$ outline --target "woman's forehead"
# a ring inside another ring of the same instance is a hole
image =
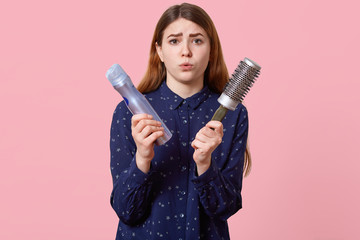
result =
[[[195,23],[189,20],[183,18],[179,18],[173,22],[166,27],[164,31],[164,37],[167,37],[168,34],[180,34],[187,35],[200,33],[204,34],[205,33],[206,34],[205,30],[202,27]]]

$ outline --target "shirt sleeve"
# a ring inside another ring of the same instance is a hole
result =
[[[244,157],[248,133],[248,118],[246,109],[244,106],[240,111],[239,117],[233,139],[228,140],[229,141],[229,153],[226,157],[226,159],[219,160],[225,162],[225,164],[219,168],[216,160],[212,159],[211,165],[207,171],[198,177],[195,174],[192,180],[199,195],[200,201],[206,214],[211,217],[216,217],[225,221],[227,219],[238,211],[242,206],[242,199],[241,194],[243,173]]]
[[[110,163],[113,182],[113,188],[110,199],[111,205],[120,219],[120,220],[129,225],[133,225],[138,223],[145,218],[151,206],[149,206],[150,201],[148,201],[152,185],[151,178],[151,170],[147,175],[138,169],[136,163],[135,158],[136,146],[131,134],[131,117],[133,116],[122,101],[117,107],[114,113],[111,126],[110,137],[110,145],[111,159]]]

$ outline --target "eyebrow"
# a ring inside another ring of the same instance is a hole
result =
[[[200,33],[196,33],[188,35],[191,37],[195,37],[201,35],[199,36],[204,36]]]
[[[178,37],[183,35],[183,33],[178,33],[176,34],[171,34],[166,38],[174,37]],[[192,33],[194,34],[189,34],[190,37],[195,37],[201,35],[199,36],[203,36],[203,34],[199,33]]]
[[[176,34],[171,34],[166,38],[174,37],[178,37],[184,35],[182,33],[178,33]]]

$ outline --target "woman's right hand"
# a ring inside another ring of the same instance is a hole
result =
[[[141,171],[145,173],[149,172],[150,168],[150,163],[154,156],[154,145],[156,140],[160,137],[164,135],[164,129],[159,121],[153,120],[153,116],[146,114],[135,114],[131,120],[131,124],[132,136],[134,140],[137,147],[136,156],[136,162],[137,166]]]

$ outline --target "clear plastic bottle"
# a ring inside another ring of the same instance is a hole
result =
[[[144,95],[141,94],[135,87],[132,82],[130,78],[120,66],[119,64],[113,64],[109,69],[106,74],[107,78],[115,89],[120,93],[124,100],[129,110],[134,114],[139,114],[144,113],[152,115],[154,120],[160,121],[164,130],[164,136],[157,139],[156,144],[161,145],[165,144],[172,136],[171,132],[160,118],[149,102],[147,100]]]

